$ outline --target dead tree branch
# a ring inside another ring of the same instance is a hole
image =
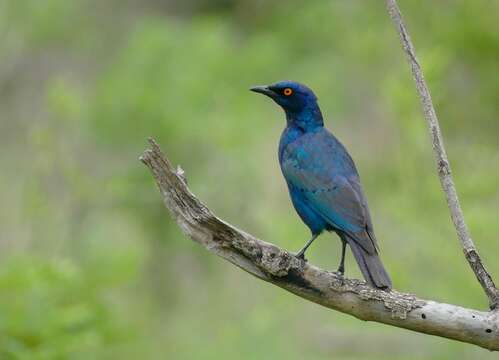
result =
[[[395,25],[400,37],[404,51],[411,67],[412,73],[423,109],[424,115],[428,125],[438,172],[442,188],[445,193],[452,220],[462,247],[465,257],[488,298],[491,310],[497,308],[499,304],[499,292],[492,279],[485,267],[472,240],[463,215],[452,176],[448,158],[446,153],[438,120],[426,82],[420,65],[417,59],[414,47],[404,23],[398,6],[396,0],[387,0],[386,5],[390,16]]]
[[[419,332],[448,338],[477,345],[490,350],[499,350],[499,312],[485,312],[432,301],[419,299],[413,295],[402,293],[396,291],[386,292],[369,287],[362,281],[342,278],[338,274],[320,269],[297,258],[285,250],[242,231],[218,218],[194,196],[187,186],[184,173],[179,167],[176,171],[157,145],[151,138],[151,149],[146,150],[140,159],[150,170],[158,186],[166,206],[183,232],[192,239],[201,244],[209,251],[225,259],[258,278],[278,286],[299,296],[324,306],[356,317],[362,320],[379,322]]]

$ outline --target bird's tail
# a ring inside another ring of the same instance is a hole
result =
[[[352,239],[348,239],[348,243],[363,275],[368,284],[374,287],[386,290],[390,290],[392,286],[391,280],[382,263],[377,253],[371,254],[367,252]]]

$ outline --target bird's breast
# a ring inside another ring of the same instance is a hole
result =
[[[283,132],[280,139],[279,146],[278,154],[279,156],[279,161],[282,162],[284,158],[285,152],[287,152],[288,147],[294,143],[304,135],[303,130],[302,132],[299,128],[293,127],[287,127]]]

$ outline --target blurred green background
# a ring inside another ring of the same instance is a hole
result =
[[[255,279],[185,238],[169,217],[148,170],[138,161],[149,135],[155,137],[172,160],[184,167],[192,190],[221,217],[259,237],[296,252],[308,238],[308,231],[295,214],[277,164],[277,144],[285,117],[273,103],[248,91],[249,86],[288,78],[305,82],[317,92],[329,128],[344,142],[357,162],[368,197],[384,261],[398,289],[431,299],[486,310],[486,299],[462,255],[437,178],[426,127],[398,37],[381,1],[337,1],[134,0],[0,0],[0,359],[477,359],[498,358],[480,348],[355,319],[318,306]],[[499,32],[496,27],[499,2],[490,0],[426,2],[399,0],[426,75],[440,120],[464,211],[476,243],[490,271],[499,277],[499,229],[499,101]],[[309,250],[309,260],[328,270],[337,268],[340,242],[327,233]],[[346,275],[360,276],[349,253]]]

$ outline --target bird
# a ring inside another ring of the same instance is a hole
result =
[[[346,246],[349,246],[365,280],[372,287],[388,291],[392,289],[392,282],[379,257],[379,249],[374,231],[366,197],[363,190],[357,169],[352,158],[342,143],[325,127],[322,113],[315,94],[309,87],[298,82],[287,80],[267,85],[250,87],[251,91],[268,96],[284,110],[286,118],[286,126],[280,137],[278,152],[279,164],[287,185],[293,206],[301,219],[311,231],[311,237],[302,249],[295,255],[299,258],[305,260],[305,252],[317,237],[324,232],[335,232],[342,242],[341,260],[337,271],[343,277],[345,270],[345,260]]]

